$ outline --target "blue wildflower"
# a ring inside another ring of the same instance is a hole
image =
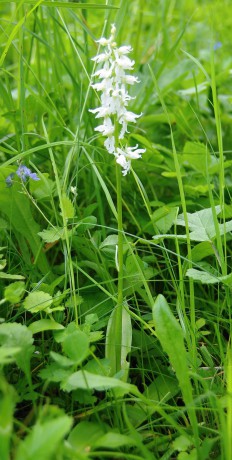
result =
[[[16,173],[19,178],[24,182],[26,181],[27,177],[30,177],[31,172],[29,168],[28,168],[24,165],[20,165],[17,170]]]
[[[35,181],[41,180],[40,179],[37,174],[32,172],[28,167],[24,165],[20,165],[16,171],[16,174],[23,182],[26,182],[27,179],[30,178]],[[7,187],[11,187],[13,184],[13,178],[15,174],[15,173],[12,173],[5,179]]]
[[[213,48],[214,48],[215,51],[221,48],[222,47],[222,43],[219,41],[215,43]]]
[[[32,173],[30,169],[26,166],[24,165],[20,165],[17,170],[16,173],[20,179],[24,182],[25,182],[27,178],[31,178],[31,179],[36,181],[40,180],[36,173]]]
[[[8,174],[10,175],[5,179],[6,185],[8,188],[12,186],[13,184],[13,178],[15,174],[14,173],[10,173],[12,174]]]

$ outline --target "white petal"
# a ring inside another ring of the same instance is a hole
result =
[[[118,54],[123,55],[127,54],[131,52],[133,50],[131,46],[123,46],[119,47],[117,51],[118,51]]]
[[[125,134],[125,133],[129,132],[127,130],[127,124],[125,120],[120,121],[119,119],[119,123],[123,125],[122,126],[119,136],[119,139],[123,139]]]
[[[105,85],[105,81],[102,81],[102,82],[94,84],[91,85],[92,88],[98,91],[102,91],[104,89]]]
[[[140,82],[137,77],[130,75],[126,75],[122,78],[124,83],[126,84],[133,85],[134,83],[138,83]]]
[[[92,61],[95,61],[97,63],[101,63],[107,61],[109,59],[110,55],[106,53],[101,53],[103,54],[100,54],[96,56],[93,59],[92,57]]]
[[[110,154],[115,154],[115,138],[112,136],[110,136],[105,140],[104,145],[105,147]]]
[[[99,78],[103,78],[105,79],[111,77],[112,73],[112,69],[111,68],[107,70],[103,68],[104,69],[101,69],[97,71],[92,75],[94,76],[98,76]]]
[[[128,69],[128,70],[133,68],[135,62],[131,60],[126,56],[121,56],[123,57],[116,58],[117,65],[123,69],[125,70]]]
[[[95,128],[95,131],[99,131],[100,132],[105,136],[112,136],[112,135],[114,132],[114,126],[110,118],[105,118],[104,123]]]
[[[129,172],[131,164],[131,162],[126,160],[125,156],[124,155],[120,155],[116,160],[116,161],[123,169],[122,173],[124,176]]]
[[[103,37],[101,38],[95,42],[98,43],[103,46],[105,46],[109,44],[110,43],[110,39],[105,39],[107,38]]]
[[[139,115],[129,111],[126,111],[124,115],[123,114],[123,119],[128,122],[132,122],[135,123],[137,118],[139,118],[142,114]]]
[[[94,109],[90,109],[89,111],[95,114],[96,113],[97,113],[96,118],[100,118],[102,117],[106,118],[105,117],[110,115],[110,111],[109,107],[101,107]]]

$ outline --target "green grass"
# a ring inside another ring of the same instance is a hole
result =
[[[231,297],[232,166],[231,47],[232,8],[229,0],[149,1],[74,2],[23,1],[1,2],[0,33],[0,255],[0,460],[88,460],[92,459],[231,460],[232,452],[231,436],[232,420]],[[132,87],[130,110],[143,114],[136,124],[129,125],[128,144],[147,149],[142,158],[133,162],[133,171],[124,178],[115,173],[115,160],[104,148],[104,138],[93,130],[99,124],[88,110],[99,105],[98,95],[90,86],[93,62],[98,47],[94,40],[109,35],[112,22],[117,26],[117,43],[133,46],[134,71],[141,83]],[[23,182],[14,174],[12,187],[7,187],[5,180],[20,164],[27,165],[41,180]],[[119,245],[119,257],[114,253]]]

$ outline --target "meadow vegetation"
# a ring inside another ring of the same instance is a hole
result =
[[[232,460],[232,442],[231,255],[232,207],[231,203],[232,129],[231,81],[232,69],[231,41],[232,9],[231,0],[146,0],[76,1],[19,0],[1,2],[0,103],[0,460],[144,460]],[[107,145],[117,142],[118,157],[108,153],[96,113],[101,96],[96,86],[101,62],[91,60],[103,49],[96,41],[112,33],[114,23],[117,46],[131,46],[130,59],[136,61],[128,73],[140,82],[130,79],[128,110],[141,116],[136,120],[128,115],[128,132],[121,141],[116,120],[115,128],[118,134]],[[122,153],[124,148],[131,156],[127,163]]]

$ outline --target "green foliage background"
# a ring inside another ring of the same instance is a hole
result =
[[[23,1],[1,2],[0,107],[0,309],[0,460],[45,460],[126,459],[231,460],[232,456],[231,278],[231,248],[232,212],[231,199],[232,129],[231,84],[232,62],[231,49],[232,6],[230,0],[146,0],[129,0],[105,2]],[[115,264],[117,237],[116,184],[114,158],[104,150],[104,139],[93,130],[97,123],[88,109],[98,106],[98,96],[90,86],[97,39],[109,35],[112,22],[117,26],[117,43],[132,45],[135,73],[141,82],[130,91],[134,97],[130,109],[142,115],[137,124],[129,127],[128,144],[146,148],[143,158],[133,163],[133,171],[122,180],[124,244],[124,277],[123,356],[126,373],[113,374],[110,361],[116,338],[109,326],[117,299],[117,272]],[[24,164],[39,175],[40,181],[23,183],[15,174],[12,187],[7,187],[5,180],[20,164]]]

